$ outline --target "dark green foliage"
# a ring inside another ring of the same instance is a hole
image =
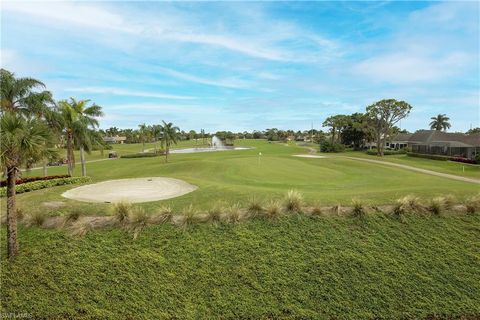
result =
[[[434,160],[448,161],[450,157],[446,156],[429,154],[422,154],[410,152],[408,152],[407,155],[411,157],[416,157],[429,159]]]
[[[268,319],[425,319],[437,314],[449,319],[480,314],[480,262],[477,257],[480,215],[426,217],[411,215],[405,223],[379,215],[370,215],[361,221],[346,217],[312,218],[301,216],[285,216],[275,221],[255,219],[236,224],[194,225],[186,231],[168,224],[146,227],[135,241],[129,233],[119,229],[91,232],[79,239],[67,237],[63,231],[21,227],[20,246],[23,252],[14,260],[8,263],[4,250],[1,251],[0,277],[2,292],[0,312],[4,314],[24,310],[34,319],[165,319],[169,318],[188,319]],[[1,237],[5,238],[5,228],[1,228]]]
[[[394,155],[405,154],[407,153],[406,149],[402,149],[400,150],[384,150],[384,155]],[[366,153],[370,155],[377,155],[377,151],[374,149],[371,149],[366,151]]]
[[[323,152],[327,153],[331,153],[335,152],[335,153],[339,152],[343,152],[345,150],[345,146],[342,144],[334,142],[333,144],[330,140],[325,140],[320,143],[320,151]]]
[[[121,156],[121,158],[145,158],[163,156],[164,154],[164,152],[144,152],[146,153],[142,153],[126,154]]]

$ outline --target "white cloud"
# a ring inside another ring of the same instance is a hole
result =
[[[237,89],[240,88],[247,88],[251,85],[246,81],[240,79],[232,78],[228,78],[217,80],[209,79],[204,77],[200,77],[190,74],[181,72],[168,68],[159,67],[159,70],[169,75],[179,79],[186,80],[191,82],[220,87],[233,88]]]
[[[182,99],[186,100],[191,99],[195,99],[195,97],[189,96],[185,96],[168,94],[155,92],[151,92],[130,90],[120,88],[106,87],[81,87],[77,88],[67,88],[63,90],[70,92],[74,92],[91,93],[111,95],[126,96],[144,97],[151,98],[178,99]]]

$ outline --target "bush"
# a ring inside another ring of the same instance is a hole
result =
[[[431,200],[427,208],[429,212],[436,215],[440,215],[445,208],[445,199],[441,197],[436,197]]]
[[[164,151],[160,151],[162,152],[148,152],[142,153],[128,154],[120,156],[120,158],[142,158],[155,157],[162,156],[164,155]]]
[[[33,191],[46,188],[57,186],[71,184],[85,183],[91,181],[91,177],[66,177],[64,178],[58,178],[47,180],[42,180],[30,182],[23,183],[17,186],[16,187],[16,193],[21,193]],[[7,187],[0,187],[0,197],[6,196],[7,191]]]
[[[447,156],[438,155],[430,154],[424,154],[409,152],[407,152],[407,156],[413,157],[424,158],[428,159],[445,161],[449,160],[449,157]]]
[[[159,212],[155,215],[151,217],[152,224],[153,223],[164,223],[171,222],[172,220],[173,215],[173,211],[171,207],[169,206],[163,206],[157,211]]]
[[[467,213],[472,214],[473,214],[479,210],[480,208],[480,194],[478,194],[478,195],[467,198],[465,205],[467,210]]]
[[[228,222],[233,223],[237,223],[241,220],[242,214],[241,207],[239,203],[236,203],[232,205],[227,209],[227,214],[226,218]]]
[[[225,210],[223,203],[219,202],[216,202],[212,208],[211,208],[207,211],[208,219],[212,222],[216,222],[220,221],[222,213],[226,211]]]
[[[471,164],[476,164],[479,162],[475,159],[472,159],[460,157],[452,157],[448,160],[452,161],[464,163]]]
[[[49,176],[41,177],[40,176],[34,177],[28,177],[20,178],[16,180],[16,185],[18,185],[30,182],[38,181],[42,181],[56,179],[63,178],[67,178],[72,177],[69,175],[51,175],[53,176]],[[1,182],[0,180],[0,187],[6,187],[7,183],[7,181],[6,180],[2,180]]]
[[[137,207],[132,210],[131,216],[130,214],[128,221],[127,230],[133,233],[133,238],[136,239],[141,231],[145,228],[148,222],[149,218],[144,209],[145,208],[139,207]]]
[[[384,155],[394,155],[405,154],[407,153],[405,149],[401,149],[399,150],[384,150]],[[365,152],[369,155],[377,155],[377,150],[375,149],[370,149]]]
[[[247,209],[249,214],[254,217],[259,215],[262,213],[263,209],[262,203],[260,201],[255,198],[254,198],[248,203],[248,207]]]
[[[323,152],[327,153],[338,152],[342,152],[345,150],[345,146],[343,144],[337,143],[332,143],[331,141],[325,140],[320,143],[320,151]]]
[[[299,192],[295,190],[289,190],[286,195],[284,199],[284,206],[287,212],[300,212],[302,208],[303,200],[302,194]]]
[[[35,211],[27,216],[27,225],[31,226],[35,225],[36,226],[42,226],[46,219],[46,216],[44,212],[42,211]]]
[[[195,220],[195,216],[197,213],[192,204],[190,204],[190,205],[182,209],[182,220],[180,220],[180,225],[185,228],[193,224]]]
[[[310,213],[311,213],[311,215],[315,216],[319,216],[323,213],[322,211],[321,204],[319,202],[315,202],[317,203],[314,203]]]

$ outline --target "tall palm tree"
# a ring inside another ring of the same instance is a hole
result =
[[[54,153],[47,147],[51,137],[51,131],[45,123],[37,118],[26,118],[19,113],[11,112],[6,112],[1,116],[0,123],[0,161],[2,169],[6,171],[7,175],[7,252],[9,257],[13,257],[18,253],[17,230],[16,203],[16,194],[15,190],[17,174],[20,170],[19,167],[28,162],[32,163],[45,158]]]
[[[438,114],[437,116],[433,117],[431,117],[430,127],[432,130],[441,131],[445,131],[451,127],[451,125],[448,121],[451,119],[445,115],[447,114]]]
[[[177,127],[172,124],[174,123],[167,123],[164,121],[162,121],[163,125],[160,125],[161,131],[161,147],[166,149],[165,150],[165,162],[168,162],[168,157],[170,148],[172,144],[176,144],[180,137],[179,133],[180,129]]]
[[[76,145],[80,150],[80,154],[82,166],[82,175],[86,176],[85,147],[90,151],[89,145],[90,141],[89,134],[89,128],[94,129],[98,128],[98,121],[96,117],[104,116],[101,107],[94,103],[89,106],[90,100],[78,100],[71,98],[68,100],[63,100],[59,102],[59,110],[62,115],[63,124],[67,147],[67,151],[68,173],[72,176],[75,163],[74,148]]]

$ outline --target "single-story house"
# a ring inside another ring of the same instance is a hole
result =
[[[470,159],[474,159],[477,154],[480,154],[480,133],[467,135],[462,133],[450,133],[433,130],[420,130],[411,135],[408,141],[408,146],[413,153],[441,155],[455,157],[461,157]]]
[[[400,133],[390,139],[386,143],[386,148],[397,150],[406,148],[408,145],[409,141],[412,136],[412,134],[408,133]]]
[[[111,137],[105,136],[107,137],[103,137],[104,142],[107,144],[122,144],[126,141],[126,137],[124,136],[117,136]]]

